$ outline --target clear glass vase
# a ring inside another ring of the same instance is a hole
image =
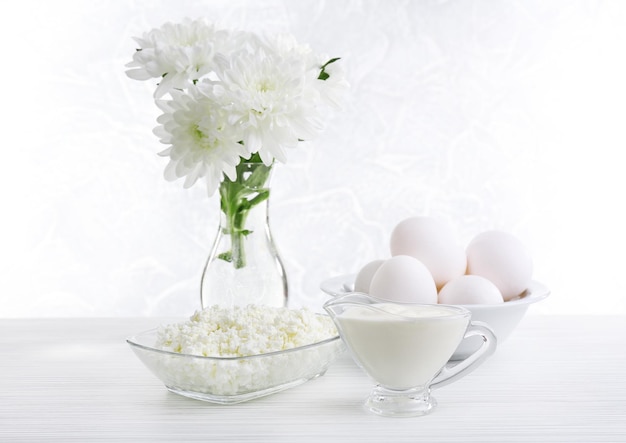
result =
[[[259,162],[241,162],[237,167],[237,176],[234,181],[225,176],[220,186],[220,202],[221,216],[219,229],[202,275],[201,286],[201,304],[203,308],[215,305],[229,307],[253,304],[280,307],[287,305],[288,295],[288,285],[284,268],[271,234],[269,219],[270,182],[272,167]]]

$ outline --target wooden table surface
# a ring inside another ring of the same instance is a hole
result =
[[[431,415],[417,418],[384,418],[367,413],[361,405],[373,385],[347,355],[340,358],[324,376],[292,389],[260,399],[232,406],[221,406],[190,399],[170,393],[138,360],[125,341],[125,337],[174,319],[140,318],[24,319],[0,319],[0,442],[75,441],[212,441],[331,442],[335,441],[514,442],[626,442],[626,316],[560,316],[528,315],[513,334],[484,365],[458,382],[433,391],[440,405]]]

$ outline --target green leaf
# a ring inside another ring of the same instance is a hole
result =
[[[264,165],[258,165],[254,170],[249,176],[246,180],[245,184],[249,189],[254,190],[262,188],[265,186],[269,178],[271,171],[271,167],[267,167]]]
[[[227,251],[218,255],[218,258],[227,262],[232,262],[232,253],[231,251]]]
[[[332,58],[323,65],[321,67],[320,73],[318,77],[319,80],[323,80],[323,81],[327,80],[330,76],[326,71],[326,67],[331,64],[341,59],[339,58]]]
[[[250,200],[249,199],[250,205],[251,207],[255,206],[268,199],[270,194],[270,190],[268,189],[261,189],[257,194],[257,195]]]
[[[255,163],[262,163],[262,160],[259,153],[258,152],[254,152],[249,159],[240,158],[242,162]],[[243,142],[240,143],[243,144]]]

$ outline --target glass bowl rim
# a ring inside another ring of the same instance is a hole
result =
[[[246,356],[207,356],[177,352],[161,349],[137,342],[139,339],[150,334],[155,334],[159,328],[157,327],[133,335],[126,338],[126,342],[132,347],[160,354],[184,358],[193,358],[208,361],[240,361],[250,359],[258,359],[266,357],[277,356],[319,347],[342,339],[338,334],[326,339],[305,345],[287,349],[258,354],[254,354]]]

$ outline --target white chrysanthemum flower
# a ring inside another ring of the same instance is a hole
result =
[[[342,64],[337,62],[340,58],[330,58],[324,55],[315,54],[308,45],[299,44],[292,34],[281,34],[267,35],[251,36],[250,39],[270,51],[274,51],[282,57],[296,57],[305,60],[306,65],[305,70],[309,80],[307,87],[313,87],[319,94],[319,103],[314,104],[318,106],[327,105],[336,108],[340,108],[345,98],[349,85],[346,79]],[[319,76],[323,69],[323,77]]]
[[[137,80],[147,80],[151,78],[161,79],[154,93],[155,98],[160,98],[172,89],[181,89],[186,88],[190,81],[198,80],[213,70],[213,58],[216,51],[221,51],[229,40],[229,32],[218,29],[202,20],[186,20],[179,24],[166,23],[161,28],[153,29],[140,38],[135,38],[140,48],[134,53],[133,60],[125,66],[133,69],[126,70],[128,76]]]
[[[312,51],[309,46],[299,44],[291,34],[259,35],[250,32],[221,30],[203,20],[187,20],[177,24],[168,23],[135,39],[140,46],[129,65],[128,76],[136,80],[160,79],[154,95],[158,99],[169,93],[172,100],[157,100],[157,104],[163,112],[155,132],[169,148],[159,154],[171,157],[164,173],[169,180],[185,177],[185,187],[189,187],[204,177],[210,195],[214,192],[225,174],[235,180],[235,165],[256,153],[268,167],[276,160],[286,162],[286,151],[303,140],[312,140],[323,128],[327,105],[338,106],[348,85],[336,59],[323,59]]]
[[[264,163],[268,166],[275,159],[282,162],[286,161],[286,149],[297,145],[299,141],[312,139],[323,128],[321,111],[317,106],[320,100],[319,92],[311,86],[317,75],[313,70],[307,69],[306,60],[295,51],[280,54],[261,45],[238,51],[229,57],[216,56],[216,71],[218,79],[216,90],[223,98],[224,102],[230,102],[230,122],[241,127],[244,144],[250,153],[258,152]]]
[[[156,103],[164,113],[156,120],[160,125],[153,130],[162,143],[171,145],[159,154],[171,158],[165,169],[165,179],[172,181],[185,176],[184,187],[189,189],[200,177],[205,180],[208,194],[212,195],[219,185],[224,174],[232,180],[236,180],[236,166],[243,157],[247,158],[249,154],[244,146],[239,142],[241,138],[237,131],[237,127],[228,123],[229,114],[212,93],[210,82],[202,82],[197,85],[190,85],[186,94],[175,90],[171,91],[172,100],[160,100]]]

